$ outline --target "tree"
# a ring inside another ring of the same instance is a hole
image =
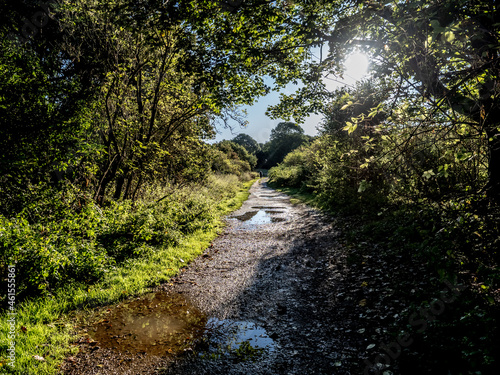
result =
[[[260,149],[260,147],[256,140],[247,134],[239,134],[235,137],[231,141],[238,144],[242,146],[251,154],[256,155],[257,153]]]
[[[337,138],[344,138],[356,129],[351,129],[349,133],[345,131],[347,123],[351,122],[353,118],[359,118],[364,117],[357,127],[360,131],[356,132],[363,135],[369,134],[373,134],[375,127],[387,118],[387,101],[390,96],[392,87],[385,85],[383,81],[372,79],[367,79],[356,84],[355,87],[343,87],[336,90],[332,93],[332,99],[327,103],[322,111],[324,118],[322,123],[318,128],[322,134],[326,134],[331,135]]]
[[[295,149],[308,142],[312,138],[304,134],[304,131],[302,127],[292,122],[280,122],[275,128],[271,130],[270,140],[264,145],[263,150],[267,155],[263,168],[270,168],[276,165],[282,161],[286,155]]]
[[[416,111],[408,111],[413,117],[406,122],[414,128],[411,132],[430,131],[433,122],[436,137],[444,137],[451,128],[461,135],[463,142],[475,137],[478,147],[485,141],[488,152],[487,166],[488,182],[485,188],[491,198],[500,200],[500,107],[498,82],[500,71],[499,47],[500,43],[499,5],[493,1],[450,0],[399,1],[395,2],[361,1],[345,1],[342,6],[324,6],[324,1],[318,0],[313,2],[295,3],[303,15],[300,21],[302,26],[309,24],[318,45],[329,44],[328,55],[310,66],[308,84],[301,92],[316,92],[309,102],[299,95],[289,95],[284,97],[287,107],[282,105],[273,112],[277,118],[280,112],[288,114],[315,107],[314,99],[321,96],[324,89],[319,78],[322,74],[331,73],[338,74],[343,57],[354,48],[363,48],[371,53],[378,75],[393,82],[395,91],[391,99],[394,108],[405,106]],[[318,11],[314,18],[311,12],[312,8]]]
[[[249,165],[251,169],[255,168],[257,162],[257,158],[255,155],[251,154],[242,146],[232,141],[223,140],[215,145],[215,147],[226,154],[229,159],[238,159],[245,162]]]
[[[92,168],[89,162],[96,146],[91,139],[90,124],[86,119],[93,102],[98,76],[91,71],[76,68],[77,63],[64,39],[64,33],[53,13],[56,9],[54,4],[38,4],[31,2],[2,2],[0,16],[0,89],[2,93],[0,100],[0,183],[2,187],[0,194],[0,203],[3,212],[15,212],[27,206],[30,200],[37,199],[31,191],[39,191],[32,187],[58,183],[66,169],[67,180],[81,185],[80,175]]]

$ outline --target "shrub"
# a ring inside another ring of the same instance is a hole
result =
[[[240,184],[239,177],[232,175],[210,175],[204,184],[199,184],[149,187],[141,200],[134,202],[130,201],[112,202],[106,207],[102,209],[90,202],[76,212],[68,205],[64,206],[57,202],[52,203],[57,210],[47,221],[37,216],[37,221],[31,222],[34,216],[24,213],[12,218],[0,216],[0,272],[7,273],[7,265],[17,261],[16,287],[19,299],[31,296],[43,295],[71,282],[79,282],[90,284],[99,280],[108,268],[131,259],[147,255],[160,247],[177,244],[187,235],[201,229],[212,229],[218,222],[219,213],[218,209],[222,203],[234,197],[239,190]],[[43,207],[44,212],[51,212],[49,201]],[[249,171],[245,178],[252,176]],[[31,207],[36,210],[37,206]]]

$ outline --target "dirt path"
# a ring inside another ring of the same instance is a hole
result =
[[[170,296],[176,296],[175,306],[182,311],[182,317],[177,317],[177,326],[190,325],[190,330],[183,328],[189,340],[182,350],[182,355],[168,356],[169,349],[156,350],[159,342],[145,342],[140,350],[131,347],[122,353],[114,346],[106,345],[106,335],[120,340],[130,334],[116,324],[94,332],[95,341],[83,342],[81,353],[67,362],[64,370],[66,374],[303,374],[357,374],[363,372],[363,358],[360,357],[368,343],[358,317],[364,308],[348,294],[354,288],[345,281],[346,257],[331,219],[304,205],[293,205],[287,196],[267,187],[264,179],[253,185],[249,199],[227,219],[228,225],[225,231],[204,254],[191,263],[180,275],[162,288]],[[139,302],[141,306],[154,304],[158,312],[164,300],[152,295],[147,303]],[[154,332],[164,332],[166,322]],[[149,319],[143,326],[151,326]],[[160,311],[172,309],[171,305]]]

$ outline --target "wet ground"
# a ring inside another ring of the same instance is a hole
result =
[[[80,323],[82,328],[79,339],[80,353],[68,359],[63,368],[65,374],[323,374],[351,374],[363,373],[364,348],[368,345],[364,327],[358,318],[364,305],[348,295],[353,287],[345,281],[346,255],[338,241],[338,234],[331,219],[304,205],[291,205],[289,197],[270,189],[262,179],[252,187],[250,196],[240,209],[227,218],[227,228],[208,250],[167,284],[150,294],[115,306],[98,309],[93,315]]]

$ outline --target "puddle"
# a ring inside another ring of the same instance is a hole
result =
[[[179,353],[191,345],[193,341],[202,336],[207,322],[207,317],[189,303],[180,295],[174,295],[163,292],[152,293],[132,301],[123,302],[104,313],[99,315],[101,319],[88,327],[88,334],[101,347],[116,349],[121,352],[138,353],[144,353],[154,355],[163,355]]]
[[[261,209],[276,210],[280,210],[286,209],[286,207],[276,206],[252,206],[253,209]]]
[[[285,207],[271,207],[260,206],[251,208],[263,208],[263,210],[253,211],[249,211],[242,215],[232,217],[251,225],[257,225],[273,223],[286,221],[286,219],[281,217],[276,217],[272,215],[285,213],[285,211],[278,209],[282,209]]]
[[[202,357],[218,357],[222,355],[236,355],[242,358],[246,358],[261,354],[265,351],[271,352],[275,350],[275,344],[273,339],[268,336],[265,329],[251,322],[227,320],[220,320],[216,318],[210,318],[207,323],[205,340],[199,346],[200,350],[197,354]]]
[[[199,357],[217,358],[223,355],[231,355],[240,360],[254,357],[266,351],[274,351],[275,345],[273,339],[268,336],[265,329],[251,322],[226,320],[220,320],[216,318],[208,318],[188,302],[182,295],[163,292],[156,292],[131,301],[125,301],[109,309],[101,309],[91,317],[94,321],[85,325],[90,345],[96,349],[100,347],[113,349],[120,352],[135,355],[141,353],[162,357],[182,354],[186,348],[194,348]],[[80,321],[90,318],[80,317]]]
[[[247,221],[252,219],[258,212],[259,211],[249,211],[245,213],[242,215],[232,217],[235,218],[241,221]]]

